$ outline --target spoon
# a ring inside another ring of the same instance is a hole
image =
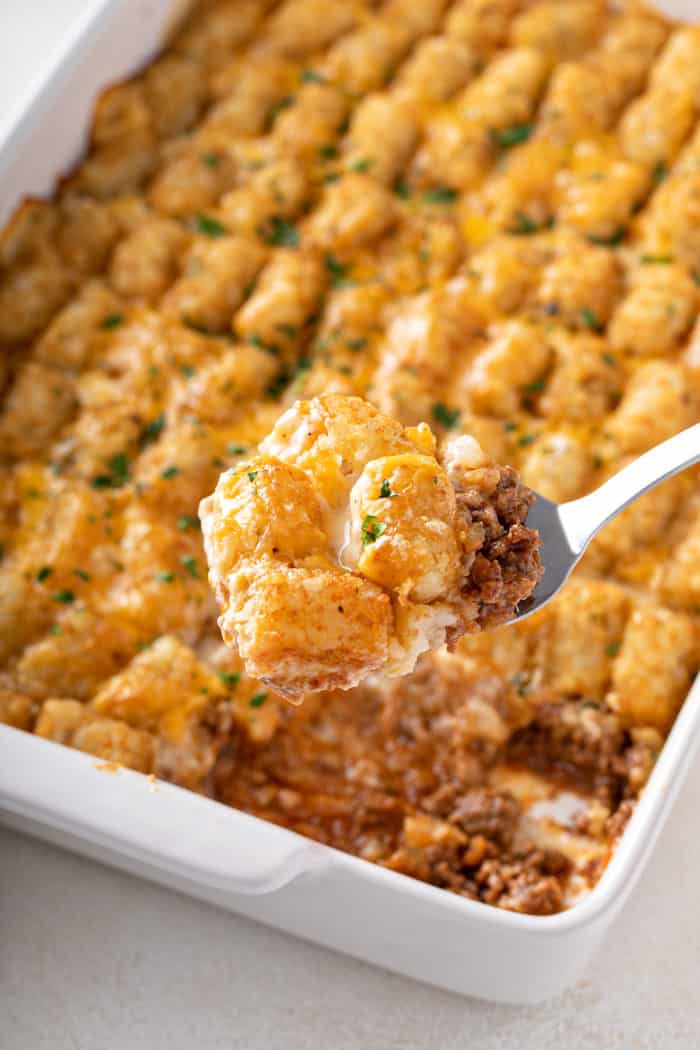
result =
[[[586,496],[559,504],[538,495],[528,514],[525,524],[539,533],[542,543],[541,553],[545,571],[541,580],[530,596],[519,605],[512,622],[530,615],[547,603],[559,592],[593,538],[603,527],[642,495],[667,479],[700,461],[700,422],[682,431],[639,457]]]

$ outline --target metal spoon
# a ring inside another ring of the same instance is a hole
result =
[[[542,560],[545,567],[544,575],[530,597],[519,605],[513,622],[530,615],[551,600],[562,587],[594,536],[624,509],[658,484],[700,461],[700,422],[682,431],[639,457],[586,496],[569,502],[558,504],[538,495],[526,519],[526,525],[538,532],[542,541]]]

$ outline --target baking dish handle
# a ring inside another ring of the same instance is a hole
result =
[[[274,892],[301,875],[329,864],[331,854],[323,847],[292,832],[167,783],[153,779],[15,729],[0,724],[0,810],[41,825],[67,837],[89,841],[98,860],[100,849],[126,857],[140,869],[154,867],[180,880],[193,881],[216,890],[250,895]]]

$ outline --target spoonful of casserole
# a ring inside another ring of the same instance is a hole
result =
[[[239,652],[249,673],[292,699],[310,691],[352,687],[372,673],[399,677],[412,671],[421,652],[456,642],[461,635],[508,622],[537,586],[543,573],[538,533],[524,524],[535,497],[511,467],[491,463],[475,439],[463,434],[439,446],[427,423],[406,428],[358,397],[331,395],[297,403],[282,415],[253,458],[222,474],[213,494],[201,501],[200,514],[210,579],[221,609],[219,623],[225,643]]]

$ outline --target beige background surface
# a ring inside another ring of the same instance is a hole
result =
[[[590,970],[577,987],[558,1000],[537,1007],[511,1008],[465,1000],[385,973],[0,829],[0,1050],[326,1050],[472,1050],[698,1050],[700,1040],[700,766],[686,786],[641,883]],[[84,4],[84,0],[5,0],[0,3],[0,121],[21,104],[38,72]]]

